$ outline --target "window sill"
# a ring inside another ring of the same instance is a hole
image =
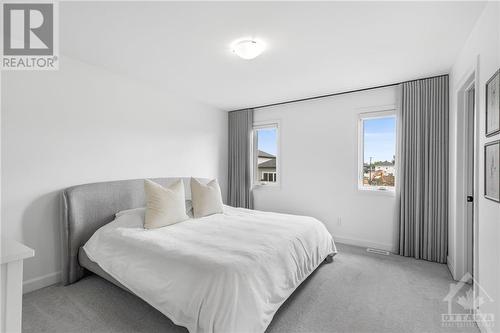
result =
[[[252,189],[254,190],[259,189],[257,190],[264,189],[280,189],[280,187],[281,187],[279,183],[269,184],[262,184],[258,183],[260,184],[253,184]]]
[[[359,186],[358,189],[359,192],[366,193],[372,193],[376,195],[395,196],[396,192],[395,189],[380,188],[376,188],[364,187]]]

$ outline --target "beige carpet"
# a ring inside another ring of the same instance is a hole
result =
[[[320,266],[296,291],[279,310],[268,329],[267,333],[321,332],[478,332],[477,327],[445,328],[441,326],[441,313],[447,313],[447,303],[442,300],[448,292],[451,276],[446,266],[392,255],[388,257],[367,253],[364,249],[339,244],[339,253],[333,263]],[[96,276],[90,276],[69,287],[53,286],[24,295],[23,311],[23,332],[188,332],[184,328],[176,326],[167,318],[143,301]],[[462,311],[456,303],[453,312]]]

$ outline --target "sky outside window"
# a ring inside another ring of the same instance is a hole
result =
[[[390,117],[365,119],[363,123],[364,133],[364,163],[370,163],[370,157],[372,157],[372,163],[376,161],[393,161],[395,153],[396,131],[396,120],[394,116]]]
[[[262,129],[257,130],[257,138],[258,150],[260,150],[276,156],[277,152],[277,133],[276,128],[266,128]]]

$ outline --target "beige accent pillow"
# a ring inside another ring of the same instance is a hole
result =
[[[167,188],[149,180],[145,180],[144,184],[146,199],[146,209],[144,223],[144,229],[150,229],[158,228],[190,219],[186,213],[184,184],[181,178]]]
[[[191,178],[191,193],[194,217],[198,218],[214,214],[223,212],[223,205],[221,191],[218,183],[216,179],[212,180],[206,185],[201,183],[197,180],[195,178]]]

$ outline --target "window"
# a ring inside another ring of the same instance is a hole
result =
[[[257,185],[269,185],[278,184],[279,180],[279,126],[277,122],[276,123],[254,124],[253,137],[254,146],[253,150],[254,162],[254,183]]]
[[[358,188],[365,190],[394,190],[396,173],[395,168],[396,134],[396,117],[394,111],[382,111],[377,112],[361,114],[359,124],[359,141],[360,145],[359,150],[359,171]]]
[[[261,181],[268,182],[276,182],[276,172],[262,172],[262,174]]]

